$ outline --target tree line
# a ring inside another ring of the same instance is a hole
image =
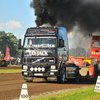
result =
[[[18,55],[20,55],[20,50],[18,50],[18,40],[14,34],[12,33],[5,33],[5,31],[0,31],[0,49],[1,53],[6,54],[6,50],[7,44],[9,46],[10,50],[10,54],[13,58],[14,57]]]

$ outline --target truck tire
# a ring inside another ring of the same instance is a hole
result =
[[[99,76],[96,75],[94,75],[94,78],[93,80],[96,84],[97,78]]]
[[[94,72],[94,76],[93,81],[96,83],[99,72],[98,74],[98,67],[93,67],[95,68]]]
[[[60,76],[57,77],[57,82],[63,84],[65,81],[65,70],[66,69],[62,68],[60,70]]]
[[[33,77],[24,77],[24,80],[27,82],[33,82]]]
[[[79,82],[80,80],[80,76],[78,71],[76,74],[75,82]]]

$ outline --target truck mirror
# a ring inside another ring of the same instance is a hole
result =
[[[62,47],[64,47],[64,40],[62,40]]]
[[[64,47],[64,40],[60,39],[59,42],[59,47]]]
[[[21,39],[19,39],[18,45],[18,49],[21,49],[22,45],[21,47]]]

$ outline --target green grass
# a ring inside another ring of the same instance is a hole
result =
[[[0,73],[21,73],[22,70],[20,69],[0,69]]]
[[[100,100],[100,93],[96,92],[94,92],[94,88],[96,87],[93,87],[89,88],[78,90],[73,91],[64,93],[63,94],[48,96],[49,97],[45,97],[34,99],[30,99],[33,100]]]

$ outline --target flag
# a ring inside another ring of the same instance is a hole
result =
[[[6,56],[5,60],[8,61],[10,60],[10,49],[7,45],[6,52]]]

